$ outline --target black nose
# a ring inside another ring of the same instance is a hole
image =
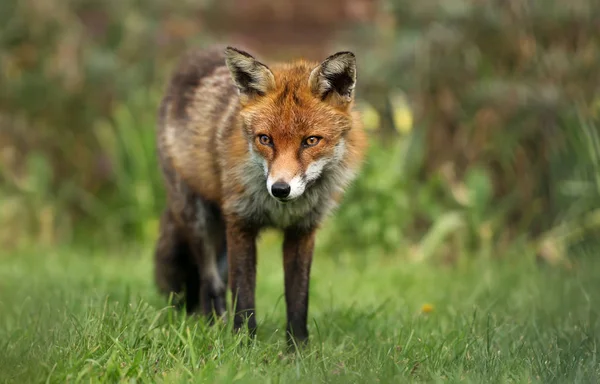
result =
[[[291,190],[290,185],[284,182],[279,181],[277,182],[276,182],[272,185],[271,190],[272,194],[277,198],[286,198],[290,193]]]

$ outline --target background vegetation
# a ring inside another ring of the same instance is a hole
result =
[[[336,249],[379,248],[385,252],[425,259],[436,254],[449,261],[464,249],[496,255],[516,241],[540,247],[540,255],[552,259],[563,256],[563,248],[598,231],[600,194],[598,121],[600,84],[598,7],[590,0],[570,2],[512,1],[506,4],[492,1],[331,1],[328,5],[289,1],[277,6],[268,2],[149,2],[76,0],[62,1],[2,1],[0,125],[0,219],[3,229],[0,241],[5,248],[34,243],[52,245],[84,239],[105,244],[151,239],[156,235],[157,217],[164,204],[164,193],[157,170],[154,143],[156,107],[174,61],[184,49],[232,40],[271,60],[302,55],[319,60],[331,50],[344,47],[358,51],[361,74],[358,94],[368,128],[372,128],[372,149],[363,173],[321,240]]]
[[[368,126],[372,129],[372,149],[364,172],[321,241],[337,248],[378,247],[384,252],[427,258],[436,253],[450,260],[464,248],[494,254],[518,240],[528,242],[546,240],[540,255],[551,258],[562,256],[562,239],[581,241],[585,235],[598,230],[600,188],[598,127],[600,74],[599,9],[592,0],[577,0],[572,2],[512,1],[506,4],[492,1],[331,1],[327,5],[288,1],[279,6],[268,2],[159,2],[69,0],[2,2],[0,126],[0,218],[3,246],[16,246],[36,242],[52,245],[82,239],[113,243],[154,238],[157,218],[165,202],[154,152],[154,132],[157,104],[174,61],[184,49],[231,40],[271,60],[302,55],[317,59],[339,47],[357,50],[361,73],[358,93]]]

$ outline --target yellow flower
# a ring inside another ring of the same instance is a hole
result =
[[[434,310],[434,306],[431,304],[427,303],[422,305],[421,310],[424,313],[429,313],[433,311]]]

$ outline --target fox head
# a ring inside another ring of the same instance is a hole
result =
[[[354,99],[354,91],[356,80],[356,59],[352,52],[337,52],[320,63],[302,61],[274,65],[270,68],[243,51],[228,46],[226,50],[226,63],[233,81],[239,92],[243,129],[253,158],[263,166],[266,179],[266,187],[270,195],[280,201],[293,200],[303,195],[307,189],[331,169],[340,168],[344,160],[347,149],[345,139],[346,135],[353,125],[351,110]]]

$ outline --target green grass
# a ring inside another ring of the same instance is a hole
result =
[[[233,335],[228,326],[207,327],[201,322],[168,308],[164,299],[156,294],[152,279],[151,247],[108,252],[99,250],[81,251],[22,252],[18,254],[0,254],[0,382],[252,382],[261,383],[316,382],[341,383],[454,382],[493,383],[520,382],[567,383],[600,381],[600,367],[598,358],[600,295],[600,262],[593,253],[578,255],[572,270],[537,266],[527,256],[508,256],[501,261],[479,260],[452,267],[405,263],[398,259],[369,255],[332,259],[317,251],[312,277],[309,319],[312,345],[299,356],[285,353],[283,283],[279,245],[265,240],[260,247],[257,295],[259,331],[256,342],[247,343],[244,335]],[[435,310],[427,314],[421,311],[423,304],[431,304]]]

